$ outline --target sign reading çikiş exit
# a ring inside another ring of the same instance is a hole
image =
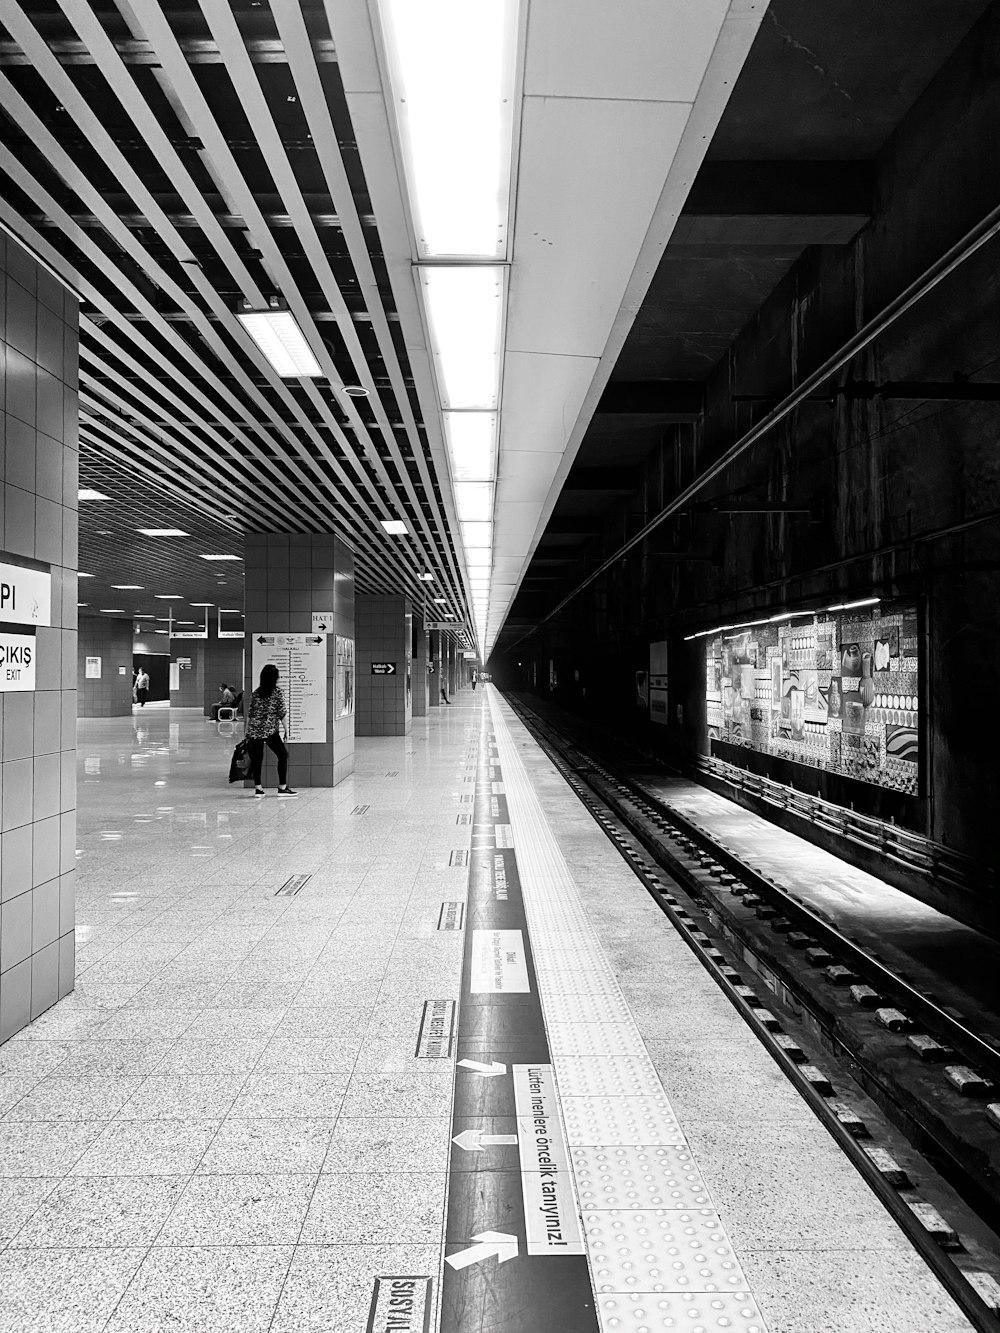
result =
[[[51,622],[51,573],[46,567],[21,565],[0,559],[0,623],[49,626]]]
[[[36,639],[33,635],[10,633],[0,631],[0,691],[6,692],[23,691],[31,691],[35,689],[36,652]]]

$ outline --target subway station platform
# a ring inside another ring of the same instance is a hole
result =
[[[0,1049],[0,1332],[379,1333],[389,1329],[449,1333],[929,1333],[966,1333],[966,1320],[496,691],[489,687],[414,721],[412,736],[358,741],[356,773],[338,787],[258,800],[225,782],[231,742],[191,709],[80,723],[78,978],[76,991]]]

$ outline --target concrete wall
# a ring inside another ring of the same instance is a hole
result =
[[[52,568],[52,625],[36,630],[36,691],[0,694],[3,730],[0,844],[0,1041],[5,1040],[74,988],[74,904],[76,817],[78,381],[78,312],[76,302],[13,241],[0,236],[0,279],[4,299],[0,306],[0,386],[4,451],[0,550],[11,556],[32,559]]]
[[[133,635],[131,621],[105,617],[81,615],[79,619],[77,687],[79,717],[108,717],[129,715],[132,709],[132,669]],[[97,656],[101,661],[99,678],[88,678],[86,674],[86,660]],[[126,674],[121,676],[118,668],[123,666]]]
[[[809,510],[808,514],[713,514],[686,508],[572,602],[559,617],[497,664],[498,677],[513,685],[536,677],[545,691],[550,657],[558,667],[555,700],[653,740],[647,718],[635,705],[635,672],[647,668],[650,641],[671,640],[671,720],[656,741],[670,756],[689,757],[707,748],[701,649],[683,638],[693,629],[870,595],[918,599],[925,613],[923,726],[928,775],[912,820],[917,829],[985,863],[995,864],[996,756],[985,688],[1000,657],[1000,572],[997,519],[967,525],[1000,509],[997,403],[848,398],[805,403],[699,494],[699,501],[740,497]],[[697,424],[669,426],[645,464],[641,491],[616,506],[602,535],[588,544],[566,583],[566,592],[618,546],[636,511],[654,516],[760,418],[762,406],[733,402],[733,394],[785,395],[1000,202],[1000,176],[982,168],[1000,146],[1000,6],[993,6],[924,92],[876,162],[876,206],[872,222],[849,245],[808,248],[735,340],[708,380],[705,415]],[[987,382],[1000,382],[1000,271],[995,240],[966,262],[833,381],[951,381],[956,372]],[[694,560],[658,559],[657,552],[690,552]]]

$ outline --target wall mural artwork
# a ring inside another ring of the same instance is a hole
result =
[[[919,651],[917,607],[913,604],[885,603],[876,606],[818,613],[735,631],[725,631],[706,639],[706,691],[709,738],[747,747],[773,756],[906,793],[917,794],[919,765]]]

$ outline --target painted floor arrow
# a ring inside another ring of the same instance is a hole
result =
[[[472,1237],[479,1243],[459,1253],[446,1257],[445,1262],[457,1270],[465,1268],[493,1257],[497,1258],[498,1263],[503,1263],[518,1256],[518,1239],[516,1235],[490,1231],[485,1231]]]
[[[497,1076],[507,1073],[507,1065],[496,1061],[489,1064],[468,1059],[458,1060],[458,1065],[473,1072],[486,1076]]]
[[[511,1134],[494,1135],[485,1133],[481,1130],[473,1129],[468,1129],[453,1137],[453,1142],[465,1151],[482,1151],[488,1146],[495,1146],[518,1145],[517,1135]]]

